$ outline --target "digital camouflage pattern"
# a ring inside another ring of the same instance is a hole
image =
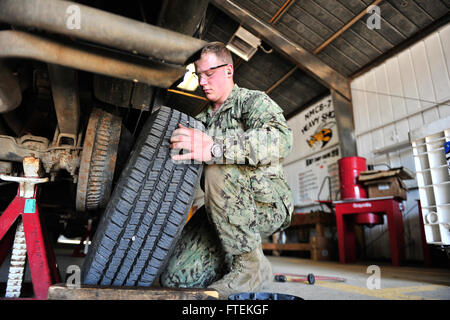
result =
[[[213,115],[211,107],[197,116],[205,125],[208,134],[224,144],[224,159],[216,159],[204,167],[204,176],[205,206],[208,223],[195,220],[188,223],[174,253],[161,277],[161,284],[170,287],[178,287],[203,286],[224,274],[224,261],[229,261],[232,256],[250,252],[261,246],[261,237],[266,237],[287,227],[290,223],[293,210],[291,190],[286,182],[281,164],[282,159],[288,155],[292,147],[292,133],[282,113],[282,109],[263,92],[239,88],[236,84],[230,95],[218,111]],[[212,230],[216,236],[212,236],[208,228]]]
[[[200,207],[184,228],[166,268],[160,278],[161,285],[165,287],[179,287],[186,288],[193,287],[202,288],[206,287],[213,282],[223,277],[228,271],[229,264],[225,252],[221,246],[220,241],[206,214],[204,207]]]
[[[288,216],[286,208],[280,198],[274,194],[270,180],[264,176],[256,177],[253,170],[249,170],[249,166],[241,165],[219,165],[213,164],[205,166],[204,173],[205,208],[212,225],[217,232],[224,250],[229,254],[236,255],[253,251],[256,247],[261,245],[261,236],[266,237],[281,229]]]
[[[227,99],[217,112],[213,114],[211,106],[199,114],[196,118],[203,122],[208,134],[213,137],[215,141],[222,141],[224,148],[224,159],[214,159],[214,163],[239,164],[245,164],[250,175],[252,191],[256,201],[273,203],[273,197],[280,197],[285,205],[289,214],[289,224],[290,216],[293,211],[293,203],[291,191],[285,179],[281,162],[292,151],[293,138],[292,131],[284,118],[282,109],[264,92],[242,88],[234,84],[234,88]],[[283,228],[288,226],[284,224]]]

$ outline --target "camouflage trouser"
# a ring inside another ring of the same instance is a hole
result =
[[[161,284],[166,287],[206,287],[214,281],[219,279],[227,272],[233,256],[252,251],[261,245],[261,237],[266,237],[277,231],[284,223],[287,215],[285,206],[277,196],[272,203],[255,201],[253,197],[249,175],[245,166],[227,165],[206,165],[204,171],[205,206],[198,210],[183,230],[174,252],[161,276]]]

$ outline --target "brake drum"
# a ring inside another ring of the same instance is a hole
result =
[[[121,131],[121,118],[97,108],[95,108],[91,113],[85,135],[82,152],[77,186],[76,203],[76,207],[77,211],[82,211],[93,210],[106,207],[111,194],[114,172],[116,163]]]

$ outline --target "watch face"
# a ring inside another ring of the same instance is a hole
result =
[[[222,149],[220,145],[216,144],[215,143],[212,147],[211,152],[214,157],[218,157],[222,156]]]

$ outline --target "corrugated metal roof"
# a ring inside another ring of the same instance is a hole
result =
[[[413,37],[431,25],[448,20],[450,8],[450,0],[387,0],[379,2],[381,28],[371,30],[366,23],[372,13],[364,15],[316,55],[321,61],[346,77],[351,77]],[[374,0],[251,0],[232,0],[232,2],[264,22],[269,24],[287,38],[312,54],[325,42],[359,14],[367,9]],[[265,53],[260,49],[247,63],[234,56],[236,65],[235,80],[237,84],[249,88],[265,91],[296,66],[294,62],[275,48],[272,53]],[[304,71],[297,69],[274,89],[269,94],[284,110],[287,117],[297,113],[309,103],[327,93],[328,89]],[[208,8],[206,20],[206,31],[203,38],[208,41],[219,41],[227,43],[239,26],[239,22],[235,21],[225,13],[210,4]],[[205,102],[189,100],[196,106],[184,104],[182,109],[186,112]],[[263,42],[263,47],[271,48]],[[196,92],[201,95],[201,91]]]

